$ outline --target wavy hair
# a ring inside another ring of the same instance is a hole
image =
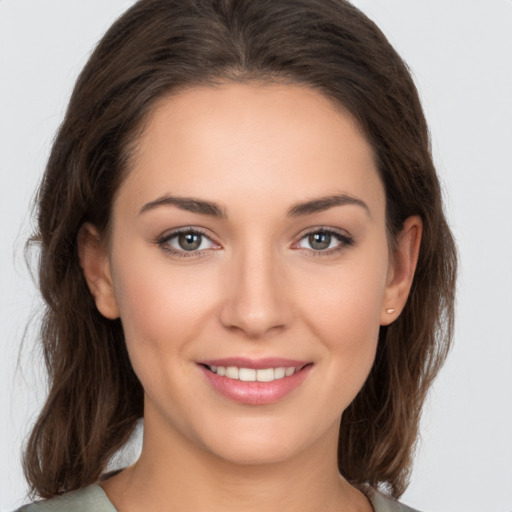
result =
[[[56,137],[37,198],[38,230],[31,241],[40,247],[39,286],[46,305],[40,336],[49,377],[49,394],[28,440],[24,456],[24,470],[33,495],[48,498],[96,482],[116,451],[125,443],[143,412],[143,390],[130,365],[120,321],[106,319],[97,311],[78,262],[77,235],[84,222],[91,222],[101,231],[108,230],[113,200],[125,174],[130,155],[144,124],[158,100],[183,88],[226,81],[275,81],[310,86],[351,112],[373,149],[386,194],[386,217],[391,246],[406,217],[419,214],[424,225],[417,269],[406,308],[393,324],[381,328],[375,363],[363,388],[343,415],[339,438],[338,460],[340,473],[353,484],[385,487],[393,497],[400,497],[407,485],[423,402],[430,385],[446,357],[452,335],[456,261],[455,246],[443,212],[441,190],[431,156],[429,134],[416,89],[407,67],[375,24],[346,0],[140,0],[115,22],[96,47],[78,79],[63,122]]]

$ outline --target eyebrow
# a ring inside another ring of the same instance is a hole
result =
[[[166,195],[147,203],[141,209],[139,214],[142,214],[161,206],[175,206],[183,210],[210,216],[221,218],[228,218],[225,209],[218,204],[214,202],[193,198]],[[308,215],[324,211],[337,206],[354,205],[362,207],[371,217],[369,208],[366,203],[362,200],[346,194],[338,194],[318,198],[307,201],[294,204],[288,211],[287,216],[294,217]]]
[[[319,198],[304,202],[297,203],[290,208],[288,212],[288,216],[291,217],[307,215],[324,211],[337,206],[354,205],[362,207],[371,218],[370,210],[367,204],[362,200],[352,196],[344,194],[337,194]]]
[[[226,218],[227,216],[225,211],[221,206],[214,202],[197,199],[196,198],[178,197],[169,195],[165,195],[155,200],[145,204],[140,210],[139,214],[142,214],[161,206],[167,206],[172,205],[184,210],[205,215],[209,215],[215,217]]]

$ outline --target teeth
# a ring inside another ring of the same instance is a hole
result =
[[[256,373],[257,373],[255,369],[241,368],[239,370],[239,380],[244,381],[255,381],[256,379]]]
[[[280,379],[286,376],[286,368],[282,367],[280,367],[274,369],[275,379]],[[295,368],[292,369],[295,371]]]
[[[239,369],[236,367],[227,367],[225,372],[225,376],[232,379],[239,379]]]
[[[290,376],[294,374],[295,372],[295,368],[291,367],[289,367],[285,369],[285,374],[286,376]]]
[[[298,370],[294,367],[282,367],[262,369],[240,368],[232,366],[228,367],[216,366],[211,366],[209,369],[220,376],[224,376],[228,378],[248,382],[272,382],[272,381],[293,375]]]
[[[268,368],[270,369],[258,369],[257,372],[257,380],[260,382],[270,382],[274,380],[275,380],[275,372],[273,368]]]

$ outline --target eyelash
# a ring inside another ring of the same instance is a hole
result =
[[[298,250],[303,250],[307,252],[309,256],[316,257],[327,257],[338,254],[354,244],[354,239],[345,233],[340,232],[331,228],[323,227],[317,227],[308,231],[301,236],[298,242],[294,243],[295,246],[303,240],[312,235],[321,233],[329,235],[335,238],[339,243],[334,247],[329,249],[321,250],[298,248]]]
[[[302,234],[297,242],[294,243],[292,247],[296,246],[303,240],[312,235],[321,233],[329,235],[335,238],[339,242],[337,246],[333,248],[322,250],[309,249],[296,247],[296,249],[306,251],[310,256],[317,257],[327,257],[340,252],[353,245],[355,241],[350,236],[341,233],[331,228],[318,227]],[[187,258],[200,256],[209,249],[187,251],[185,250],[178,250],[169,245],[170,241],[182,234],[192,234],[199,235],[209,240],[212,244],[219,245],[210,238],[202,229],[193,227],[186,227],[184,228],[179,228],[158,238],[155,242],[165,252],[180,258]]]
[[[214,245],[219,245],[210,238],[204,231],[199,228],[191,227],[186,227],[184,228],[179,228],[171,232],[160,237],[156,241],[157,245],[165,252],[177,257],[182,258],[198,257],[204,253],[208,249],[188,251],[184,250],[178,250],[169,245],[170,241],[182,234],[192,234],[199,235],[211,241]]]

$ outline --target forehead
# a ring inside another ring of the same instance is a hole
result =
[[[121,188],[130,191],[135,201],[145,202],[165,193],[174,195],[197,196],[222,202],[241,197],[292,203],[310,197],[339,193],[364,195],[366,201],[384,203],[383,189],[378,175],[372,150],[352,116],[317,91],[298,85],[229,83],[219,85],[190,88],[161,100],[150,115],[138,143],[126,182]]]

